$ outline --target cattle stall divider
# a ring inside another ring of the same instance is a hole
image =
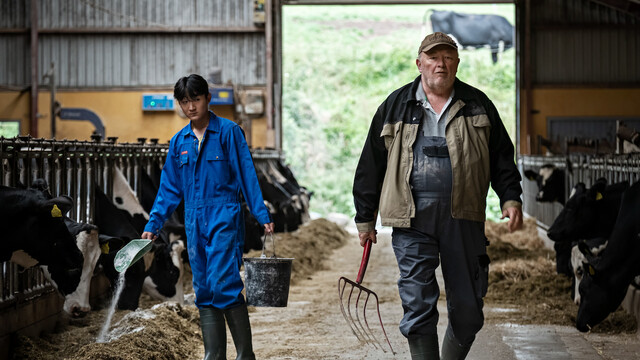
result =
[[[153,168],[160,169],[164,163],[169,144],[158,144],[157,139],[151,139],[148,144],[144,138],[138,139],[138,143],[116,143],[117,138],[108,138],[105,142],[95,136],[93,141],[65,140],[53,140],[22,136],[14,138],[0,138],[0,185],[15,187],[29,187],[35,179],[44,179],[52,196],[68,195],[73,199],[74,205],[67,215],[77,222],[94,223],[95,186],[99,186],[108,196],[112,197],[113,169],[118,166],[128,180],[132,188],[140,195],[141,171],[151,172]],[[8,337],[14,332],[32,335],[46,329],[51,330],[58,321],[62,310],[63,298],[45,278],[39,266],[23,269],[10,261],[0,262],[0,321],[3,325],[0,335],[0,345],[5,345]],[[36,302],[38,309],[49,308],[45,312],[33,310]],[[44,317],[51,321],[43,321]]]
[[[75,221],[94,224],[95,186],[99,187],[109,198],[113,198],[114,169],[119,168],[139,199],[142,194],[142,171],[151,176],[158,175],[165,161],[169,143],[159,144],[157,139],[138,138],[138,143],[117,143],[117,138],[111,136],[105,140],[93,135],[91,141],[71,140],[54,140],[21,136],[14,138],[0,137],[0,185],[15,187],[28,187],[36,179],[44,179],[52,196],[68,195],[73,199],[74,205],[67,215]],[[23,269],[10,261],[0,262],[0,323],[4,324],[0,332],[0,347],[6,350],[9,338],[14,332],[35,337],[43,330],[52,330],[61,319],[63,298],[45,278],[39,266]],[[257,169],[270,161],[282,161],[284,157],[280,151],[273,149],[252,149],[251,153]],[[96,290],[96,294],[106,294],[107,288]],[[104,281],[98,284],[107,286]],[[0,360],[4,355],[0,351]]]
[[[589,188],[598,178],[606,178],[609,184],[626,181],[632,184],[640,180],[640,153],[632,153],[628,154],[570,154],[566,156],[554,156],[522,155],[517,162],[522,175],[527,170],[532,170],[537,173],[542,165],[551,164],[560,169],[564,170],[565,176],[565,203],[568,198],[574,185],[582,181]],[[526,179],[523,175],[523,212],[535,218],[539,227],[546,231],[552,224],[555,219],[562,210],[563,206],[558,203],[542,203],[535,200],[538,190],[536,182]]]
[[[587,187],[591,187],[598,178],[606,178],[608,184],[629,181],[630,185],[640,181],[640,153],[631,153],[629,154],[603,154],[599,155],[587,154],[570,154],[566,156],[540,156],[524,155],[519,158],[518,165],[522,175],[527,170],[538,171],[541,166],[547,164],[552,164],[565,171],[565,203],[571,193],[573,186],[580,182],[584,183]],[[523,177],[523,211],[527,214],[536,218],[539,234],[544,240],[546,245],[553,248],[551,240],[546,239],[546,232],[563,208],[558,202],[552,203],[546,203],[536,202],[535,197],[538,190],[536,182]],[[640,323],[640,291],[630,284],[621,306]]]

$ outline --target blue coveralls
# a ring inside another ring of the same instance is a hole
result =
[[[421,125],[414,144],[414,159],[410,182],[416,207],[416,213],[410,228],[393,228],[392,244],[400,270],[398,285],[404,311],[404,315],[399,327],[402,334],[408,339],[437,334],[438,313],[436,304],[440,294],[435,272],[441,261],[446,293],[449,323],[446,335],[461,345],[470,345],[483,324],[483,298],[486,294],[488,275],[488,258],[486,254],[486,238],[484,234],[484,223],[452,218],[451,207],[452,171],[446,140],[443,136],[431,136],[431,132],[444,134],[444,119],[436,126],[432,125],[426,136],[423,132],[426,119]]]
[[[185,202],[185,225],[187,236],[187,246],[193,277],[193,286],[196,297],[195,304],[199,307],[213,307],[221,309],[229,309],[243,304],[245,300],[241,293],[243,285],[239,272],[242,260],[245,234],[241,198],[242,194],[252,213],[262,225],[271,222],[270,215],[264,203],[250,152],[241,128],[230,120],[219,117],[210,111],[209,123],[199,147],[197,139],[189,123],[171,139],[166,161],[162,171],[160,187],[145,230],[156,234],[167,219],[173,212],[183,198]]]

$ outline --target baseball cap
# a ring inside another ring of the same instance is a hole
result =
[[[427,35],[423,40],[420,45],[418,55],[423,52],[429,51],[429,50],[438,45],[447,45],[457,50],[457,44],[452,38],[445,34],[441,32],[434,32],[434,33]]]

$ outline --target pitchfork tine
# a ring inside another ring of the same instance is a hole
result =
[[[367,342],[372,344],[377,349],[376,343],[380,344],[373,334],[367,323],[367,330],[362,324],[359,318],[359,313],[358,308],[360,301],[360,297],[364,289],[359,288],[359,292],[356,301],[356,315],[357,325],[359,325],[362,331],[366,338]],[[367,322],[366,319],[366,305],[369,297],[369,293],[367,291],[367,297],[363,309],[363,317],[366,325]],[[368,328],[369,331],[367,333]]]
[[[340,278],[339,281],[338,286],[341,312],[343,316],[349,325],[351,330],[355,336],[359,339],[358,334],[357,334],[347,316],[342,300],[345,288],[346,288],[347,282]],[[342,287],[341,287],[340,283],[343,283]]]
[[[347,304],[347,310],[350,321],[353,325],[354,327],[357,332],[357,338],[361,341],[366,342],[366,337],[358,327],[356,322],[355,322],[351,313],[351,301],[353,293],[355,287],[352,287],[349,296]]]
[[[343,303],[343,297],[346,286],[349,280],[343,277],[339,279],[339,287],[340,305],[343,316],[349,325],[352,332],[357,337],[359,341],[364,341],[363,337],[361,334],[354,321],[350,311],[350,306],[351,296],[353,292],[354,287],[352,285],[350,293],[347,306],[348,310],[345,311]],[[344,284],[340,290],[340,285],[341,281]]]
[[[373,332],[369,326],[368,323],[366,316],[366,310],[369,299],[371,293],[367,292],[367,297],[366,297],[363,309],[363,317],[367,328],[373,339],[380,347],[384,352],[386,352],[384,348],[377,338],[377,337],[374,336]],[[377,296],[376,298],[376,304],[377,302]],[[384,332],[384,327],[383,330]]]
[[[365,244],[362,260],[356,281],[356,283],[344,277],[340,277],[338,283],[338,289],[341,311],[350,328],[359,341],[371,344],[377,349],[378,347],[386,353],[385,348],[375,335],[368,323],[366,312],[369,300],[372,294],[375,299],[377,315],[384,335],[391,352],[395,355],[383,325],[379,307],[379,299],[375,293],[361,285],[367,266],[372,243],[369,239]],[[355,287],[359,290],[355,300],[355,308],[356,316],[354,320],[351,310],[351,303]],[[360,300],[363,292],[365,292],[364,303],[362,310],[364,325],[363,325],[359,315]],[[347,309],[344,308],[344,297],[347,284],[351,285],[347,302]]]

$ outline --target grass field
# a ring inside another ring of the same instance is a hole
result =
[[[323,214],[334,211],[354,215],[351,190],[355,168],[372,117],[379,104],[395,89],[413,80],[418,74],[415,62],[418,46],[424,36],[431,31],[430,24],[424,22],[427,9],[447,9],[468,13],[491,13],[505,16],[512,24],[514,20],[514,5],[447,5],[285,6],[283,13],[283,38],[284,42],[283,63],[283,114],[284,148],[287,159],[301,184],[314,192],[310,210]],[[492,100],[498,109],[509,133],[515,138],[515,51],[511,49],[499,55],[498,64],[492,64],[489,49],[461,50],[461,63],[457,74],[460,79],[483,90]],[[492,197],[489,205],[492,218],[498,200]]]

